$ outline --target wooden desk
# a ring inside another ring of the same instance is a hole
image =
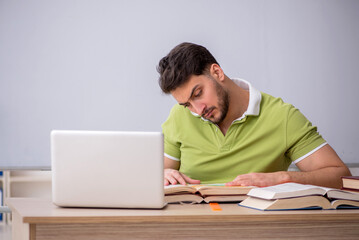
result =
[[[47,199],[11,198],[6,202],[13,212],[13,240],[24,239],[84,239],[88,240],[95,239],[226,239],[313,239],[359,239],[359,210],[315,210],[293,211],[278,211],[266,212],[240,207],[235,204],[220,204],[222,211],[212,211],[208,204],[182,205],[172,204],[162,210],[126,209],[97,209],[63,208],[56,207]]]

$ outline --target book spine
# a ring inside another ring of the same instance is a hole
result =
[[[342,176],[341,179],[350,179],[359,180],[359,176]]]
[[[354,192],[358,193],[359,191],[359,189],[349,188],[342,187],[341,190],[352,192]]]
[[[3,190],[0,185],[0,207],[4,206],[3,205]],[[3,221],[3,215],[4,214],[0,213],[0,222]],[[3,171],[0,171],[0,177],[4,176],[3,175]]]
[[[1,187],[0,189],[0,207],[2,207],[3,203],[3,191]],[[0,213],[0,223],[3,219],[3,215],[4,214]]]

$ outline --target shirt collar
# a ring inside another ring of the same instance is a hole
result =
[[[236,120],[239,120],[243,118],[248,115],[252,115],[256,116],[259,115],[260,110],[261,96],[261,92],[256,89],[248,82],[242,79],[237,78],[233,78],[235,79],[232,79],[237,85],[244,89],[249,91],[249,101],[247,109],[241,117]]]
[[[249,91],[249,103],[247,109],[243,114],[242,116],[235,120],[233,121],[238,121],[242,119],[246,116],[251,115],[255,116],[259,115],[260,110],[261,96],[261,92],[256,89],[248,82],[245,80],[237,78],[233,78],[232,81],[245,90]],[[195,113],[191,111],[192,114],[197,117],[200,117],[200,115]],[[210,121],[206,119],[205,119],[201,117],[203,121]]]

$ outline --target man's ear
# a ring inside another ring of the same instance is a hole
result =
[[[210,67],[210,74],[219,82],[223,82],[225,78],[225,75],[223,71],[219,65],[217,64],[212,64]]]

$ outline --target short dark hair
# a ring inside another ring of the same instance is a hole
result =
[[[157,71],[160,73],[159,84],[163,92],[167,94],[174,90],[188,81],[189,78],[193,75],[201,75],[208,71],[208,67],[212,64],[218,64],[216,60],[213,56],[205,47],[191,43],[185,42],[178,45],[169,52],[169,54],[161,59],[157,68]]]

